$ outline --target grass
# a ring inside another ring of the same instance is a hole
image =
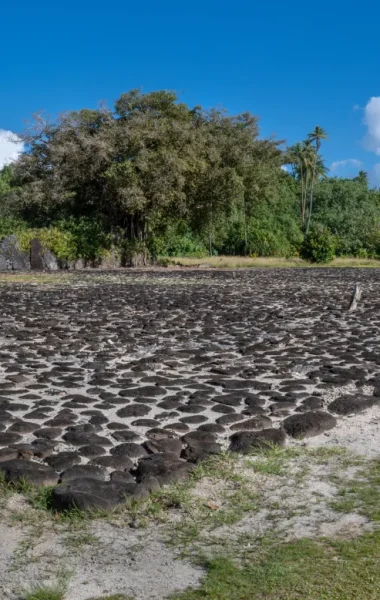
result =
[[[57,583],[47,584],[38,583],[29,589],[22,592],[19,600],[64,600],[67,592],[69,580],[69,575],[63,575],[58,578]]]
[[[319,542],[306,539],[287,544],[275,543],[263,544],[253,549],[252,554],[241,566],[224,557],[215,557],[205,563],[207,573],[199,589],[190,589],[184,592],[170,596],[172,600],[363,600],[377,600],[380,596],[380,571],[378,567],[380,551],[380,532],[369,534],[348,541],[334,541],[322,538]]]
[[[133,600],[135,599],[131,597],[133,596],[126,596],[123,594],[113,594],[110,596],[101,596],[97,598],[90,598],[90,600]]]
[[[187,267],[195,267],[204,266],[223,269],[230,268],[234,269],[260,267],[277,268],[312,267],[316,268],[327,267],[358,267],[362,268],[369,267],[380,267],[380,261],[373,259],[345,258],[335,258],[332,262],[325,264],[318,264],[309,262],[299,258],[264,257],[250,258],[252,257],[224,256],[214,256],[205,258],[171,257],[167,258],[169,265],[177,265]]]
[[[58,272],[54,273],[43,273],[39,274],[35,272],[31,273],[17,273],[11,272],[9,273],[0,273],[0,284],[21,284],[25,283],[32,284],[61,284],[70,282],[72,275],[67,273]]]
[[[264,507],[269,512],[267,519],[276,518],[276,511],[287,511],[286,501],[271,505],[262,490],[262,475],[269,477],[280,486],[289,476],[296,486],[314,465],[326,465],[326,474],[331,473],[340,495],[334,502],[336,510],[362,513],[374,521],[380,521],[380,460],[365,461],[341,447],[326,447],[309,449],[299,446],[283,448],[274,447],[255,451],[249,457],[226,453],[214,456],[196,466],[190,478],[186,481],[172,484],[151,493],[148,498],[130,502],[108,515],[69,513],[52,522],[66,526],[63,544],[79,554],[85,546],[97,544],[101,541],[85,528],[91,518],[101,516],[125,526],[133,520],[137,526],[166,523],[162,530],[168,544],[176,547],[182,557],[186,555],[206,568],[206,573],[200,587],[172,595],[171,600],[363,600],[377,600],[380,596],[380,571],[378,567],[380,552],[380,530],[352,539],[307,539],[284,543],[281,531],[271,526],[265,536],[248,525]],[[24,493],[33,507],[46,516],[50,513],[50,488],[34,490],[23,481],[16,488]],[[27,592],[19,600],[66,600],[61,588],[39,585]],[[115,594],[91,600],[133,600],[122,594]],[[228,527],[247,518],[248,528],[234,531]],[[345,468],[356,467],[355,476],[344,479]],[[5,486],[7,494],[10,486]]]
[[[380,522],[380,460],[372,460],[361,470],[357,474],[352,480],[341,480],[338,476],[334,478],[334,482],[340,487],[338,494],[338,499],[331,503],[331,507],[339,512],[358,512],[373,521]]]
[[[64,545],[79,555],[85,546],[94,546],[99,544],[99,538],[95,535],[88,531],[84,530],[85,531],[76,531],[75,533],[71,534],[65,536],[63,541]]]

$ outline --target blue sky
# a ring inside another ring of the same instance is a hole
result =
[[[1,12],[0,48],[2,57],[0,105],[0,130],[19,132],[24,126],[24,120],[33,112],[42,109],[53,116],[62,110],[96,106],[99,100],[106,100],[110,105],[124,91],[138,86],[147,91],[158,89],[175,89],[189,105],[223,106],[233,113],[247,109],[259,116],[262,135],[274,134],[290,143],[300,140],[318,124],[329,132],[329,141],[323,145],[324,157],[333,174],[352,176],[361,168],[369,172],[373,183],[380,185],[380,46],[378,34],[380,6],[376,0],[353,3],[335,0],[307,3],[296,0],[292,2],[245,0],[227,1],[205,0],[201,3],[166,0],[135,2],[115,0],[111,3],[83,0],[61,2],[20,0],[6,3]],[[0,136],[0,163],[17,149],[3,132]]]

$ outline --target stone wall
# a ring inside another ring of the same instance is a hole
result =
[[[18,241],[16,235],[11,235],[3,238],[0,242],[0,271],[19,271],[42,270],[55,271],[60,268],[59,262],[52,252],[42,247],[39,240],[32,240],[30,252],[23,252],[19,247]]]

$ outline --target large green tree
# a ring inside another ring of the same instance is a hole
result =
[[[14,182],[17,186],[17,202],[22,212],[28,219],[46,222],[65,215],[90,216],[102,220],[108,230],[122,230],[128,240],[148,241],[157,229],[174,219],[186,218],[195,232],[207,237],[210,253],[235,205],[240,205],[247,246],[247,221],[254,205],[262,199],[280,174],[281,153],[275,140],[259,140],[257,119],[249,113],[231,116],[220,110],[203,111],[201,107],[190,108],[179,101],[173,92],[160,91],[144,94],[137,89],[120,95],[113,110],[102,107],[96,110],[86,109],[65,114],[52,123],[37,115],[31,128],[23,136],[29,150],[17,162],[14,169]]]

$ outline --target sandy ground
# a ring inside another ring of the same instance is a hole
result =
[[[289,382],[294,384],[292,415],[313,392],[323,398],[325,411],[337,396],[360,393],[372,398],[374,388],[366,381],[380,374],[377,358],[380,323],[377,319],[380,280],[359,271],[352,277],[346,273],[336,281],[334,272],[298,272],[290,279],[287,273],[269,275],[244,273],[235,279],[212,274],[213,280],[165,279],[145,290],[137,279],[119,288],[113,283],[91,290],[47,291],[20,287],[6,292],[6,315],[0,318],[0,384],[6,394],[28,406],[14,411],[21,420],[41,401],[51,403],[49,420],[66,406],[77,419],[79,425],[88,423],[90,417],[82,408],[68,405],[67,388],[76,394],[92,393],[107,423],[117,420],[119,406],[107,405],[103,392],[115,397],[125,388],[145,385],[158,374],[167,379],[165,392],[149,405],[149,417],[162,426],[184,419],[191,410],[175,415],[157,405],[162,399],[177,394],[179,406],[189,408],[188,397],[206,389],[204,403],[199,399],[203,422],[214,423],[221,413],[212,411],[218,398],[229,391],[220,385],[244,375],[252,392],[262,395],[263,407],[275,427],[280,427],[287,413],[277,409],[271,412],[274,391],[284,400]],[[32,510],[21,496],[13,495],[0,505],[0,600],[19,600],[21,589],[36,582],[53,581],[65,573],[71,576],[66,600],[89,600],[108,593],[124,593],[138,600],[163,600],[175,591],[198,585],[204,570],[182,557],[182,548],[167,544],[174,527],[190,518],[182,508],[170,508],[166,525],[151,520],[145,528],[136,528],[130,519],[106,519],[89,522],[86,526],[56,523],[52,517]],[[242,457],[236,468],[247,481],[247,490],[260,496],[260,505],[253,510],[246,509],[238,521],[202,531],[197,546],[212,553],[240,546],[241,536],[245,536],[244,549],[263,535],[274,534],[285,540],[303,537],[356,535],[373,529],[374,525],[357,513],[337,513],[330,505],[340,490],[330,476],[353,477],[356,467],[342,467],[334,456],[321,463],[309,461],[306,454],[292,461],[285,476],[259,474]],[[340,446],[369,460],[380,456],[380,405],[353,416],[340,416],[334,429],[302,441],[288,439],[287,445],[306,449]],[[236,492],[234,481],[205,478],[192,491],[194,502],[228,505],[225,494]],[[370,291],[355,314],[346,315],[346,303],[353,277],[362,279]],[[335,367],[360,368],[362,379],[343,377],[345,385],[323,380],[326,363]],[[135,415],[122,420],[143,442],[149,426],[135,425]],[[226,450],[231,432],[227,425],[217,439]],[[75,449],[60,440],[55,452]],[[306,375],[319,369],[319,374],[310,385]],[[112,440],[112,432],[103,424],[102,435]],[[23,442],[33,441],[34,433],[24,435]],[[196,429],[201,421],[190,421],[189,429]],[[269,384],[271,392],[265,394],[265,388],[253,384]],[[230,410],[244,411],[244,403]],[[220,377],[215,367],[227,370]],[[89,460],[82,455],[82,465]]]
[[[10,498],[3,513],[0,535],[3,550],[0,554],[1,596],[2,600],[18,600],[21,589],[36,582],[53,582],[64,573],[71,575],[67,600],[86,600],[109,593],[124,593],[137,600],[165,600],[171,593],[198,585],[204,571],[181,556],[178,550],[167,545],[171,527],[187,517],[179,510],[170,512],[168,524],[150,523],[147,528],[135,529],[130,523],[104,520],[90,522],[85,531],[55,527],[50,520],[45,523],[17,524],[17,515],[31,510],[21,496],[17,495]],[[215,528],[210,532],[205,530],[198,543],[203,552],[213,554],[235,549],[236,554],[242,536],[248,536],[244,548],[246,553],[255,539],[270,534],[275,534],[288,541],[296,538],[326,536],[347,538],[372,530],[374,526],[365,516],[354,513],[338,513],[329,506],[339,490],[330,480],[333,474],[349,478],[355,475],[357,467],[349,466],[342,470],[333,458],[321,464],[311,462],[302,456],[291,461],[289,475],[279,478],[256,473],[247,468],[247,458],[242,458],[236,467],[238,472],[247,477],[251,491],[262,493],[261,509],[252,513],[248,512],[236,523]],[[342,419],[333,431],[310,439],[305,442],[292,442],[293,446],[309,448],[340,446],[371,459],[379,456],[380,408],[374,408],[359,416]],[[224,492],[235,489],[233,483],[205,478],[198,483],[192,493],[197,500],[222,506]],[[307,466],[308,474],[300,479],[299,474]]]

